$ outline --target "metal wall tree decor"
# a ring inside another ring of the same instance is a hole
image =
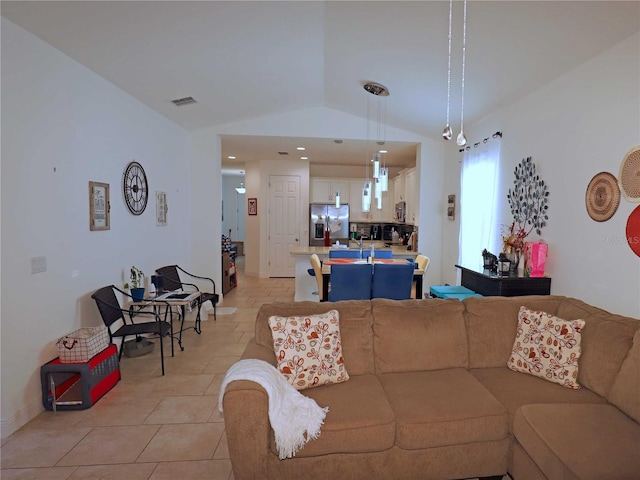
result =
[[[507,197],[509,204],[516,226],[523,229],[527,235],[534,229],[539,236],[541,233],[541,229],[545,226],[548,219],[548,200],[549,192],[546,184],[536,172],[536,167],[532,160],[532,156],[522,160],[520,164],[516,166],[514,173],[514,187],[509,189]]]

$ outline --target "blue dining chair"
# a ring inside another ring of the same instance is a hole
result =
[[[330,280],[331,288],[329,292],[329,301],[371,299],[372,273],[373,264],[333,264],[331,268]]]
[[[336,249],[329,249],[329,258],[353,258],[360,259],[360,250]]]
[[[397,300],[410,299],[415,265],[412,263],[390,264],[380,263],[374,265],[372,280],[372,293],[371,298],[385,298]]]
[[[374,250],[374,259],[392,259],[393,257],[393,251],[391,250]],[[363,255],[366,259],[370,257],[370,250],[365,251],[367,252],[363,251]]]

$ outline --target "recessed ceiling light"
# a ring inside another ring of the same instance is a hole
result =
[[[301,156],[300,159],[303,160],[308,160],[308,157],[306,156]]]
[[[233,160],[236,159],[236,156],[230,155],[226,158]]]
[[[305,147],[300,146],[296,148],[298,149],[296,150],[300,151],[304,151],[305,149]]]
[[[379,150],[379,153],[385,154],[389,152],[386,150]]]

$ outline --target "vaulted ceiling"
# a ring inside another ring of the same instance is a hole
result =
[[[449,1],[119,1],[19,2],[2,1],[2,15],[47,42],[189,131],[299,109],[322,106],[367,118],[367,97],[362,85],[370,80],[387,86],[391,93],[386,102],[386,124],[438,139],[446,120]],[[468,3],[465,111],[465,124],[470,124],[546,83],[640,31],[640,1],[485,1],[475,0]],[[462,2],[455,0],[453,18],[451,93],[451,125],[459,129],[461,88]],[[247,156],[274,145],[230,140],[239,149],[246,143]],[[170,100],[191,96],[196,103],[178,108]]]

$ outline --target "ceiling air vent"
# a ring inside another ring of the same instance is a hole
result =
[[[196,103],[196,100],[192,97],[186,97],[182,98],[171,100],[172,103],[177,106],[182,106],[190,104]]]
[[[278,154],[281,155],[289,155],[289,153],[285,151],[279,151]]]

